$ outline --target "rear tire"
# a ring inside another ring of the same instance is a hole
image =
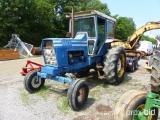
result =
[[[26,90],[30,93],[33,93],[38,91],[44,86],[45,80],[46,79],[38,77],[39,81],[38,79],[38,82],[36,82],[37,72],[36,70],[32,70],[34,71],[30,71],[25,77],[24,80],[23,84],[24,82],[24,86]]]
[[[160,94],[160,51],[156,51],[153,61],[151,72],[151,90],[152,92]]]
[[[73,110],[78,111],[82,109],[85,105],[87,101],[89,92],[89,87],[87,83],[85,82],[87,81],[81,80],[77,80],[73,82],[69,88],[67,95],[69,105]]]
[[[108,82],[114,84],[118,84],[122,82],[124,78],[124,76],[126,69],[126,54],[124,48],[120,46],[116,46],[112,48],[111,48],[105,56],[104,63],[104,67],[103,69],[104,75],[106,78],[106,82]]]
[[[121,96],[117,104],[116,105],[114,113],[114,119],[117,120],[139,120],[138,117],[138,115],[139,111],[143,111],[146,101],[146,97],[147,93],[144,91],[134,90],[130,90],[128,91]],[[158,116],[158,110],[157,108],[153,108],[151,109],[155,111],[155,114],[153,115],[148,116],[147,120],[157,120]]]

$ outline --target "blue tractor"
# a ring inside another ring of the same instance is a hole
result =
[[[73,17],[69,13],[70,21],[70,33],[72,30],[72,37],[64,38],[46,38],[42,40],[42,52],[44,59],[45,64],[40,71],[32,71],[27,74],[24,79],[24,85],[27,91],[31,93],[38,91],[45,83],[45,79],[49,79],[57,81],[64,83],[68,83],[70,86],[68,90],[67,96],[69,105],[72,109],[77,111],[83,108],[88,98],[89,88],[87,82],[79,79],[75,81],[72,77],[66,76],[66,73],[72,73],[76,76],[79,75],[79,76],[83,75],[88,74],[90,69],[93,69],[97,71],[98,77],[99,79],[103,79],[105,83],[118,84],[122,82],[124,77],[126,66],[125,67],[126,61],[126,54],[124,48],[120,46],[111,47],[111,43],[118,41],[114,37],[114,29],[115,19],[108,16],[95,10],[88,11],[75,12]],[[74,26],[73,26],[72,22],[74,20]]]

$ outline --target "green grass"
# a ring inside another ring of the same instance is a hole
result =
[[[106,93],[108,94],[111,94],[116,91],[115,87],[111,88],[106,89]]]
[[[95,90],[90,90],[90,91],[89,95],[94,98],[100,99],[101,95],[102,97],[101,89],[100,91],[97,87]]]
[[[0,47],[0,50],[9,50],[9,48]]]
[[[22,93],[20,94],[22,102],[26,105],[28,105],[30,101],[30,99],[29,94],[24,92],[25,93]]]
[[[50,93],[49,88],[48,90],[49,86],[46,86],[46,85],[42,87],[37,93],[39,96],[45,100],[47,99],[48,96],[49,98]]]
[[[58,96],[57,99],[57,108],[60,112],[64,114],[68,114],[69,112],[69,107],[67,97],[62,96]]]
[[[26,89],[19,88],[20,93],[20,97],[22,101],[24,104],[25,105],[29,105],[31,103],[35,103],[36,102],[38,98],[36,97],[42,98],[42,99],[46,100],[49,95],[50,97],[50,92],[48,88],[50,86],[46,85],[42,87],[39,91],[34,94],[29,94],[29,93],[24,90]],[[36,95],[37,97],[34,96]],[[33,95],[34,97],[32,97]]]

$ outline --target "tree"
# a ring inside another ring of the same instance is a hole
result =
[[[6,45],[10,38],[12,33],[16,33],[19,34],[22,41],[32,44],[38,47],[41,43],[42,38],[51,37],[65,37],[65,35],[68,30],[68,26],[69,22],[67,18],[65,17],[66,13],[70,13],[71,11],[71,7],[74,3],[75,7],[75,12],[78,11],[89,10],[94,9],[102,12],[110,16],[110,12],[108,8],[107,4],[102,3],[98,0],[45,0],[0,0],[0,31],[0,46],[2,46]]]
[[[40,45],[41,43],[42,38],[47,37],[52,33],[54,34],[53,30],[54,31],[56,31],[56,27],[54,27],[54,24],[52,24],[55,18],[54,9],[50,3],[50,1],[48,0],[13,0],[15,1],[9,0],[1,0],[0,7],[0,11],[4,11],[0,13],[0,28],[1,26],[0,35],[0,39],[2,39],[1,43],[0,41],[0,46],[1,46],[5,45],[10,38],[12,33],[16,33],[20,35],[20,37],[22,40],[35,45]]]
[[[97,10],[104,13],[105,14],[110,15],[110,12],[106,3],[101,3],[100,0],[71,0],[73,1],[69,0],[63,0],[65,1],[60,0],[55,3],[56,4],[55,7],[56,13],[61,15],[65,14],[69,12],[71,12],[71,6],[74,5],[75,7],[75,12],[87,10]],[[52,1],[56,2],[54,0]]]
[[[115,32],[115,38],[125,41],[126,41],[128,37],[132,35],[135,30],[135,26],[136,27],[134,22],[132,18],[122,17],[118,17],[117,19],[116,17]],[[117,15],[116,16],[117,18]]]
[[[101,3],[100,0],[74,0],[70,1],[72,0],[67,0],[63,1],[59,0],[56,4],[55,7],[56,5],[55,10],[56,8],[56,14],[58,14],[58,15],[62,30],[61,33],[64,33],[60,35],[64,36],[66,32],[66,30],[67,32],[69,28],[68,28],[69,26],[68,25],[69,21],[68,18],[65,17],[67,13],[71,13],[72,4],[73,6],[74,4],[75,12],[76,12],[88,10],[96,10],[104,13],[105,14],[110,15],[110,12],[108,7],[106,3]]]
[[[157,41],[155,39],[148,36],[142,35],[141,39],[139,40],[143,41],[146,40],[152,42],[152,44],[156,44]]]

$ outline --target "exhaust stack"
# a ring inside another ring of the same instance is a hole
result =
[[[72,5],[72,20],[71,33],[71,37],[74,38],[74,5]]]

